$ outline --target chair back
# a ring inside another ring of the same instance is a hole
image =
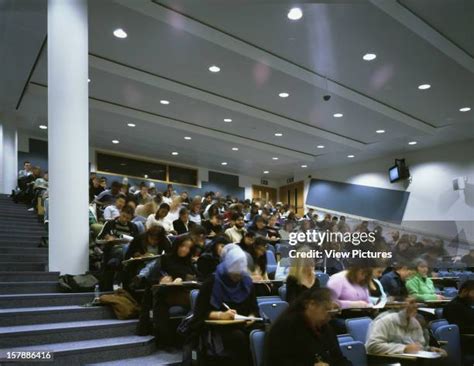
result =
[[[287,291],[286,284],[283,284],[283,285],[279,287],[278,292],[281,299],[281,300],[286,301],[287,299],[287,295],[286,297]]]
[[[263,303],[266,302],[272,302],[279,301],[283,300],[279,297],[281,296],[275,296],[272,295],[268,296],[258,296],[257,299],[257,304]]]
[[[191,312],[194,312],[195,307],[197,298],[199,293],[199,289],[192,289],[190,293],[190,302]]]
[[[352,337],[356,341],[361,342],[365,345],[369,327],[372,321],[372,319],[368,317],[362,317],[358,318],[346,319],[345,323],[348,332]]]
[[[449,324],[447,320],[445,319],[437,319],[430,322],[430,324],[431,331],[432,331],[434,335],[436,331],[440,326],[447,325]]]
[[[326,287],[329,280],[329,275],[325,273],[321,272],[317,272],[316,275],[319,281],[320,287]]]
[[[438,327],[434,333],[436,339],[440,341],[444,341],[448,343],[443,347],[447,352],[447,358],[445,359],[443,364],[454,366],[461,366],[462,362],[462,357],[460,339],[460,335],[458,326],[453,324],[449,324],[447,325],[443,325]]]
[[[338,343],[341,345],[345,343],[353,342],[354,340],[350,334],[339,334],[338,336],[337,334]]]
[[[358,341],[354,341],[346,343],[340,345],[340,348],[343,354],[347,359],[351,361],[353,365],[362,366],[366,366],[368,365],[367,361],[367,357],[365,347],[363,343]]]
[[[272,251],[268,250],[266,251],[267,265],[267,274],[272,278],[274,277],[271,277],[275,274],[277,266],[275,255]]]
[[[261,330],[253,330],[250,334],[250,348],[252,356],[254,366],[263,366],[264,362],[264,344],[265,332]]]
[[[281,313],[287,309],[289,305],[286,301],[279,300],[279,301],[266,302],[260,303],[258,304],[260,313],[261,316],[265,319],[272,323],[279,317]]]

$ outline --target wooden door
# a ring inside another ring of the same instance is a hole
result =
[[[280,196],[280,200],[283,204],[287,204],[294,209],[296,214],[301,216],[304,215],[304,181],[298,182],[283,186],[279,188]]]
[[[252,185],[252,192],[253,190],[252,196],[255,200],[255,198],[259,198],[264,201],[267,202],[271,201],[274,205],[277,201],[277,192],[276,188],[273,188],[265,186],[256,185]]]

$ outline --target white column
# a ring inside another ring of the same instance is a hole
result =
[[[0,142],[2,155],[0,165],[1,178],[0,179],[0,187],[1,193],[7,194],[11,194],[11,191],[17,186],[18,162],[18,137],[16,128],[4,123],[0,127]]]
[[[49,270],[72,274],[84,273],[88,268],[88,242],[89,238],[88,217],[88,51],[88,29],[87,0],[48,0],[48,124],[49,208]]]

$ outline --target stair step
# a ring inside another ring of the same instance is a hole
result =
[[[25,255],[21,256],[17,254],[0,254],[0,262],[9,262],[13,264],[16,263],[23,263],[27,262],[32,263],[47,263],[48,261],[48,254],[46,253],[44,254]]]
[[[71,322],[85,320],[115,319],[115,316],[111,308],[107,306],[81,306],[73,305],[71,306],[62,306],[40,307],[24,308],[4,309],[0,309],[0,323],[3,326],[14,326],[32,324],[59,323],[60,322]]]
[[[0,262],[0,268],[4,271],[15,271],[13,272],[20,271],[45,271],[46,269],[46,263],[32,262],[20,262],[16,263],[6,262]]]
[[[19,272],[10,271],[12,272],[0,272],[0,282],[19,282],[40,281],[58,281],[59,272]]]
[[[71,342],[92,339],[99,339],[132,335],[135,333],[136,327],[138,320],[125,320],[110,319],[106,320],[97,320],[41,324],[0,327],[0,343],[4,348],[31,345],[58,343],[66,339]]]
[[[15,227],[15,225],[11,225],[9,224],[10,227],[0,227],[0,235],[4,235],[9,233],[14,234],[18,234],[22,235],[25,234],[46,235],[48,234],[44,227],[39,226],[35,227],[31,227],[29,223],[26,227],[19,226],[21,227]]]
[[[26,252],[24,248],[23,248],[16,246],[10,247],[4,246],[6,247],[0,247],[0,253],[6,255],[16,255],[21,256],[25,254],[32,255],[41,255],[48,256],[48,248],[44,247],[37,247],[29,248]]]
[[[182,364],[182,352],[179,350],[172,352],[161,351],[161,350],[150,355],[138,357],[128,358],[121,360],[94,363],[92,364],[87,364],[87,366],[178,366]]]
[[[27,294],[5,295],[0,295],[0,309],[12,308],[33,307],[65,306],[72,305],[82,305],[91,302],[94,298],[94,293],[90,292],[86,292],[84,293],[59,293]]]
[[[132,335],[130,336],[119,336],[111,338],[76,341],[60,343],[54,343],[41,345],[13,348],[0,350],[0,355],[8,351],[50,351],[54,353],[54,365],[59,366],[83,365],[88,363],[112,360],[121,360],[130,357],[138,357],[151,354],[155,349],[152,335],[143,337]]]
[[[49,281],[45,282],[33,281],[28,282],[0,282],[0,293],[5,294],[29,294],[46,293],[50,293],[59,292],[60,289],[57,281]]]
[[[34,240],[14,240],[16,241],[10,240],[2,240],[0,237],[0,252],[3,250],[1,249],[7,247],[14,248],[12,247],[23,248],[38,248],[38,246],[41,242],[41,241],[40,237]]]

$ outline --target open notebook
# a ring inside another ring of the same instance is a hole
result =
[[[415,356],[419,358],[432,359],[440,358],[441,356],[441,354],[436,352],[424,351],[420,351],[416,353],[404,353],[400,355],[405,356],[411,356],[411,357]]]

